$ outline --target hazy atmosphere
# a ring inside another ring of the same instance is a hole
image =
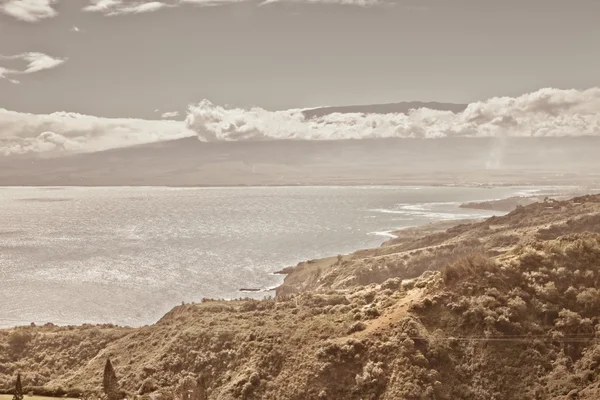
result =
[[[600,0],[0,0],[0,400],[600,400],[600,53]]]

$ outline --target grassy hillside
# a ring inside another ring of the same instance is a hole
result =
[[[276,298],[263,300],[213,301],[178,306],[152,326],[130,329],[108,326],[60,327],[27,327],[0,332],[0,386],[8,390],[17,371],[22,371],[24,384],[71,391],[79,388],[91,391],[100,389],[104,361],[110,356],[123,386],[129,393],[143,395],[161,390],[166,398],[176,396],[183,383],[195,389],[199,399],[477,399],[600,399],[600,233],[600,196],[587,196],[567,201],[542,203],[521,207],[507,215],[444,230],[415,230],[389,242],[383,247],[324,262],[296,266]]]

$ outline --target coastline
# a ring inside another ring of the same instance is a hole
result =
[[[232,294],[223,297],[215,296],[206,296],[222,299],[236,299],[244,297],[260,298],[275,295],[285,291],[285,287],[292,281],[296,280],[305,282],[313,278],[313,272],[319,270],[326,270],[340,261],[335,253],[322,258],[307,260],[298,259],[299,262],[294,265],[290,263],[286,268],[280,268],[276,272],[274,268],[270,270],[268,265],[266,273],[281,275],[281,277],[275,277],[264,286],[258,285],[254,286],[236,285],[231,288]],[[349,253],[342,255],[341,262],[350,262],[380,254],[386,254],[386,247],[393,247],[401,244],[408,240],[443,232],[458,225],[475,222],[475,220],[455,219],[457,220],[439,220],[422,225],[408,227],[392,231],[396,238],[376,238],[363,247],[355,246],[356,251],[350,246]],[[133,326],[140,326],[136,321],[126,321],[119,324]],[[100,323],[104,321],[118,322],[111,319],[95,319]],[[187,302],[199,301],[200,297],[186,299]],[[150,323],[160,316],[158,312],[154,318],[142,323]],[[491,194],[477,194],[477,198],[485,198]],[[165,303],[173,307],[180,302],[169,302]],[[457,201],[450,206],[454,209],[459,206]],[[68,325],[79,323],[76,321],[71,321]],[[58,322],[50,317],[49,322]],[[285,263],[276,266],[286,267]],[[29,319],[21,323],[30,323]],[[310,252],[304,253],[310,257]],[[514,194],[516,191],[507,191]],[[326,256],[327,253],[319,253]],[[307,286],[313,286],[312,282]],[[44,322],[35,320],[35,322]]]
[[[423,238],[438,233],[442,233],[449,229],[462,225],[470,224],[484,220],[486,218],[480,218],[476,219],[466,219],[442,220],[422,225],[397,230],[392,232],[396,237],[383,241],[379,247],[357,250],[351,253],[303,261],[294,266],[289,266],[273,273],[278,274],[285,275],[283,282],[275,288],[276,296],[285,295],[300,292],[314,290],[314,286],[317,282],[320,275],[326,270],[336,266],[352,261],[357,261],[385,253],[385,248],[403,244],[409,239],[413,240]]]
[[[182,379],[192,377],[211,398],[238,399],[237,390],[252,382],[255,395],[246,398],[300,398],[310,392],[310,398],[349,398],[358,372],[372,369],[374,359],[382,360],[380,376],[391,374],[404,377],[397,385],[400,391],[416,378],[433,374],[432,379],[419,384],[424,390],[435,382],[444,392],[457,394],[452,398],[467,398],[461,378],[465,365],[481,365],[481,354],[492,362],[484,372],[493,378],[507,366],[521,372],[523,346],[559,355],[570,338],[560,341],[561,316],[548,320],[542,312],[549,298],[539,293],[539,284],[526,279],[532,271],[541,276],[547,265],[564,273],[548,275],[552,287],[570,288],[582,284],[587,292],[597,290],[591,272],[597,277],[600,253],[600,195],[587,195],[564,201],[548,201],[525,206],[507,214],[476,221],[454,220],[405,229],[400,241],[348,255],[307,262],[305,285],[272,298],[223,300],[210,299],[178,305],[153,324],[137,328],[125,328],[108,324],[71,326],[39,325],[0,330],[0,348],[9,349],[6,368],[0,372],[0,392],[10,390],[16,368],[24,368],[36,375],[36,385],[27,387],[35,394],[52,393],[63,396],[70,389],[75,397],[98,394],[102,387],[101,372],[109,356],[129,397],[158,393],[168,400],[178,393]],[[483,322],[501,302],[520,312],[511,323],[519,332],[489,332]],[[552,296],[552,309],[570,308],[572,314],[595,319],[594,309],[562,296]],[[535,373],[547,363],[537,358],[523,370],[524,388],[530,387],[537,378]],[[455,354],[468,364],[441,364],[439,354]],[[381,389],[397,395],[396,383],[383,380]],[[523,300],[514,305],[515,287],[524,291],[518,298],[535,299],[531,306]],[[594,337],[577,337],[577,343],[589,343],[590,352],[595,349]],[[482,298],[489,300],[475,324],[469,316],[482,310]],[[398,364],[398,355],[408,351],[408,357]],[[507,387],[504,379],[497,381],[500,389]],[[532,248],[540,251],[532,261]],[[499,347],[487,342],[503,341]],[[512,387],[499,395],[507,397]],[[586,361],[585,355],[574,362]],[[326,389],[328,397],[319,396]],[[544,376],[554,377],[552,370]],[[471,356],[476,345],[477,356]],[[437,380],[442,373],[447,379]]]
[[[483,217],[479,218],[465,218],[450,220],[438,220],[427,224],[390,231],[389,233],[395,236],[383,241],[379,247],[357,250],[351,253],[301,261],[297,265],[284,268],[273,273],[285,275],[284,281],[274,289],[277,296],[313,290],[318,286],[317,282],[324,271],[351,261],[358,262],[363,259],[386,254],[386,248],[394,249],[405,244],[410,241],[418,241],[430,236],[441,235],[449,230],[462,226],[466,226],[481,222],[488,218]],[[541,189],[528,195],[481,201],[460,203],[459,208],[467,209],[493,211],[508,213],[518,208],[540,202],[549,201],[561,201],[590,193],[586,188],[577,187],[576,190],[556,191]]]

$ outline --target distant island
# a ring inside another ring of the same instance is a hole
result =
[[[597,170],[597,150],[600,146],[600,137],[510,138],[501,141],[491,137],[473,138],[415,139],[405,138],[342,140],[287,140],[200,142],[196,136],[187,138],[89,153],[54,156],[18,155],[0,157],[0,186],[233,186],[330,185],[467,185],[488,186],[511,185],[573,185],[600,186],[600,174]],[[533,152],[525,149],[543,149]]]

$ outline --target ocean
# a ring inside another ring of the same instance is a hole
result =
[[[0,187],[0,327],[50,322],[58,324],[107,323],[136,326],[153,323],[178,303],[199,301],[203,298],[229,298],[272,295],[272,291],[257,293],[240,293],[241,288],[270,289],[281,283],[284,277],[272,273],[301,261],[350,252],[379,245],[391,235],[390,231],[443,219],[473,218],[495,215],[491,212],[458,208],[462,202],[503,198],[529,192],[531,188],[508,187],[492,188],[458,187],[255,187],[221,188],[109,187],[70,187],[50,188]]]

